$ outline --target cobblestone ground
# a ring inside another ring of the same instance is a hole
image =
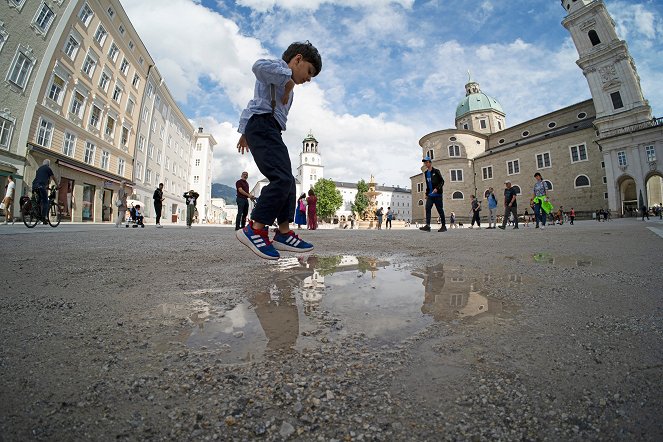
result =
[[[235,239],[233,229],[220,227],[117,229],[111,226],[63,225],[54,230],[49,227],[0,226],[0,320],[3,328],[0,349],[0,440],[347,440],[663,440],[663,276],[661,260],[663,225],[658,219],[647,222],[628,219],[602,223],[587,221],[539,230],[529,227],[514,231],[457,229],[442,233],[411,230],[354,231],[334,230],[302,231],[302,236],[316,245],[315,255],[273,266],[258,259]],[[222,344],[195,341],[202,332],[231,324]],[[347,278],[332,266],[343,256],[360,257]],[[311,289],[310,271],[305,264],[316,263],[327,279]],[[233,354],[234,340],[247,343],[245,355]],[[375,332],[377,325],[400,333]],[[407,317],[409,305],[414,305],[416,315]],[[323,307],[305,310],[317,301]],[[374,320],[387,311],[384,322]]]

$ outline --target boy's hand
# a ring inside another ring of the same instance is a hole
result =
[[[290,94],[294,88],[295,84],[294,80],[291,78],[286,84],[284,90],[284,95],[282,96],[282,100],[281,100],[283,105],[287,105],[290,97]]]
[[[249,152],[250,149],[244,134],[242,134],[237,144],[237,150],[242,154],[246,153],[244,152]]]

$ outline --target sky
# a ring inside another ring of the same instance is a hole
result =
[[[587,83],[576,63],[578,55],[567,30],[561,24],[566,12],[558,0],[120,0],[173,96],[192,124],[212,134],[218,143],[214,153],[213,181],[233,186],[243,170],[248,170],[251,187],[261,176],[250,155],[240,155],[236,149],[239,114],[252,97],[255,79],[250,67],[259,58],[279,58],[290,42],[310,40],[320,51],[323,65],[320,74],[307,84],[296,86],[284,138],[296,174],[303,139],[310,133],[317,139],[324,167],[324,178],[347,182],[368,181],[373,174],[378,184],[410,188],[410,177],[420,172],[422,149],[417,142],[428,133],[454,127],[455,109],[464,96],[469,71],[482,90],[502,104],[509,127],[591,97]],[[640,76],[642,88],[657,118],[663,110],[663,0],[605,0],[606,5],[617,26],[618,35],[626,41]]]

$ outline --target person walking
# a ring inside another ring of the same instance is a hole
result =
[[[544,204],[549,204],[547,201],[547,187],[542,178],[541,174],[538,172],[534,174],[536,182],[533,188],[533,197],[531,201],[534,205],[535,223],[536,221],[535,228],[539,228],[540,224],[542,229],[544,229],[546,225],[548,211],[545,211]]]
[[[381,207],[376,211],[377,223],[377,229],[380,230],[382,229],[383,215],[383,207]]]
[[[197,201],[199,194],[192,189],[191,190],[183,194],[186,204],[187,208],[186,215],[186,222],[187,228],[191,228],[196,208]]]
[[[645,217],[649,220],[648,210],[647,206],[643,204],[641,207],[641,211],[642,221],[644,221]]]
[[[386,215],[386,222],[385,226],[387,229],[391,229],[392,227],[392,222],[394,214],[393,209],[392,211],[391,207],[388,207]]]
[[[313,189],[311,188],[308,192],[308,196],[306,200],[307,204],[307,228],[310,230],[316,230],[318,226],[317,217],[317,198]]]
[[[12,175],[9,175],[4,198],[3,198],[2,202],[5,213],[5,220],[2,224],[7,225],[11,220],[11,224],[14,224],[13,209],[13,204],[15,192],[15,188],[16,184],[14,180]]]
[[[441,224],[442,224],[438,232],[447,232],[446,221],[443,206],[443,193],[444,179],[439,169],[433,168],[431,158],[427,156],[421,159],[425,166],[425,169],[423,173],[426,184],[426,204],[425,208],[426,212],[426,224],[418,229],[429,232],[431,231],[430,226],[432,207],[435,206],[440,218]]]
[[[455,212],[451,212],[450,217],[450,228],[458,228],[458,226],[456,222],[456,219]]]
[[[497,210],[497,199],[494,193],[493,187],[489,187],[488,192],[487,198],[489,213],[489,225],[486,229],[495,229],[497,226],[496,222]]]
[[[570,225],[572,225],[574,224],[574,220],[576,215],[575,214],[574,208],[572,207],[569,214],[570,220]]]
[[[295,223],[298,227],[298,229],[301,229],[301,225],[307,225],[306,218],[306,194],[302,193],[299,198],[297,204],[297,208],[295,216]]]
[[[154,209],[155,207],[156,227],[158,228],[162,228],[160,222],[162,211],[164,198],[163,195],[163,183],[159,183],[158,187],[155,190],[153,195]]]
[[[518,229],[518,219],[517,210],[516,191],[512,188],[512,184],[509,180],[505,181],[504,200],[504,204],[505,210],[502,225],[498,226],[500,229],[505,230],[507,221],[512,214],[514,221],[514,225],[513,229]]]
[[[476,195],[471,195],[471,212],[470,212],[472,216],[471,224],[469,228],[472,229],[474,225],[475,221],[477,224],[477,228],[480,228],[480,212],[481,208],[480,203],[478,200],[475,196]]]
[[[295,86],[308,82],[321,72],[322,62],[319,52],[309,41],[292,43],[282,55],[281,60],[268,60],[262,59],[255,62],[252,69],[256,79],[253,98],[241,114],[238,131],[242,134],[237,144],[238,152],[243,153],[250,150],[260,172],[268,179],[269,183],[262,191],[260,204],[255,207],[252,214],[252,219],[245,228],[235,232],[238,240],[258,256],[265,259],[275,260],[280,257],[279,251],[305,252],[313,250],[313,245],[300,239],[289,227],[294,218],[296,195],[296,187],[287,146],[283,142],[281,133],[285,130],[288,114],[294,98],[293,90]],[[276,220],[278,224],[278,230],[270,242],[268,227]],[[317,225],[317,219],[308,222]]]
[[[118,209],[118,213],[117,218],[115,223],[116,227],[118,227],[125,222],[126,215],[127,209],[127,199],[128,195],[125,187],[127,182],[121,180],[120,186],[115,204]]]
[[[244,171],[241,175],[240,179],[236,181],[236,201],[238,209],[235,224],[235,229],[236,231],[244,228],[246,223],[246,219],[248,215],[249,204],[248,200],[255,201],[256,197],[249,193],[248,172]]]
[[[37,170],[32,185],[33,190],[38,190],[40,199],[41,213],[44,224],[48,224],[47,217],[48,217],[49,201],[47,188],[52,180],[58,188],[59,185],[50,166],[50,159],[44,159],[42,165]]]

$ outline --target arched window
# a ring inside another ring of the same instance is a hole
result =
[[[598,36],[597,32],[595,30],[591,30],[588,32],[588,36],[593,46],[595,46],[601,43],[600,39]]]
[[[423,200],[420,199],[418,202],[419,207],[420,206],[423,206],[424,203]]]
[[[455,200],[463,200],[464,198],[463,192],[457,191],[452,194],[452,199]]]
[[[576,177],[575,182],[575,188],[588,187],[590,186],[590,182],[589,178],[585,175],[580,175]]]
[[[432,160],[434,160],[434,151],[433,149],[429,149],[426,153],[425,157],[426,156],[427,156]]]
[[[551,181],[547,180],[543,180],[547,190],[552,191],[553,189],[553,185]]]
[[[517,195],[521,195],[521,188],[519,186],[515,185],[514,185],[511,187],[515,190],[516,194]]]

